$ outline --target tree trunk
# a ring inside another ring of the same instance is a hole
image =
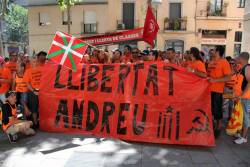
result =
[[[67,22],[68,34],[72,33],[71,32],[71,16],[70,11],[71,5],[70,7],[70,2],[69,1],[71,0],[67,0]]]
[[[4,56],[3,41],[4,43],[3,38],[3,26],[2,22],[3,24],[5,14],[7,14],[7,7],[9,3],[9,0],[2,0],[2,7],[1,5],[2,9],[1,7],[0,11],[1,9],[0,14],[1,12],[0,21],[0,56]]]

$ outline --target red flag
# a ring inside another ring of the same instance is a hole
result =
[[[48,53],[47,59],[48,58],[59,64],[60,64],[73,70],[76,71],[77,68],[76,68],[82,59],[88,47],[88,45],[82,41],[70,35],[58,31],[55,36],[51,47]]]
[[[148,8],[145,21],[144,26],[143,37],[145,42],[149,43],[153,49],[154,44],[154,40],[156,36],[159,29],[159,27],[157,23],[157,21],[154,15],[151,7],[149,5]]]

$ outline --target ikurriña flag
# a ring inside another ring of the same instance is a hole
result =
[[[81,61],[89,45],[80,40],[75,37],[65,33],[57,31],[53,40],[50,50],[49,50],[47,58],[57,63],[73,70],[74,71],[76,71],[77,67],[77,66]]]

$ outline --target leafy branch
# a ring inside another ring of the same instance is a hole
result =
[[[65,10],[69,7],[74,6],[77,2],[81,2],[83,0],[57,0],[59,7],[63,10]]]

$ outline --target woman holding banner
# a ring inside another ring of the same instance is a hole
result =
[[[200,77],[205,78],[207,77],[205,65],[203,62],[202,58],[201,58],[199,53],[200,53],[198,49],[194,47],[193,46],[190,50],[191,60],[191,62],[189,63],[187,68],[188,70],[189,71]]]

